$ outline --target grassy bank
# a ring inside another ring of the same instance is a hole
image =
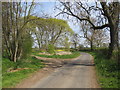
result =
[[[72,52],[72,54],[68,55],[40,55],[39,53],[35,53],[33,54],[41,57],[52,58],[64,59],[68,59],[75,58],[79,56],[80,56],[80,52]]]
[[[120,68],[118,66],[117,60],[114,60],[117,58],[115,58],[112,60],[107,59],[106,56],[106,52],[105,54],[106,51],[101,52],[103,51],[93,51],[95,52],[90,52],[94,57],[95,64],[96,68],[99,81],[100,84],[102,88],[120,88],[119,85],[120,77],[119,79],[120,72]]]
[[[2,63],[2,87],[5,88],[9,87],[13,87],[17,84],[22,80],[27,77],[32,73],[43,67],[44,67],[44,65],[41,60],[39,60],[33,57],[29,57],[29,58],[22,60],[19,61],[15,63],[7,59],[3,58]],[[13,71],[16,70],[15,72]],[[25,68],[27,69],[24,69]],[[22,70],[19,70],[20,69]]]

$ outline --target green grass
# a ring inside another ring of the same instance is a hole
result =
[[[38,53],[34,54],[41,57],[52,58],[65,59],[69,59],[78,57],[79,55],[80,57],[80,52],[73,52],[72,54],[68,55],[39,55]]]
[[[16,63],[10,61],[10,60],[3,58],[3,61],[2,66],[3,66],[2,70],[3,74],[2,79],[2,87],[4,88],[13,87],[25,78],[27,77],[32,73],[43,67],[44,67],[44,65],[41,60],[39,60],[33,57],[29,57],[29,58],[22,60],[21,60]],[[11,68],[13,69],[22,68],[31,68],[29,69],[25,69],[15,72],[9,72],[7,71]]]
[[[119,77],[120,73],[120,67],[119,69],[118,64],[115,59],[113,60],[108,60],[106,57],[106,53],[102,52],[98,51],[100,52],[90,52],[94,57],[95,64],[98,77],[99,81],[99,82],[102,88],[120,88],[119,86],[120,76]]]
[[[28,70],[23,70],[15,72],[10,72],[3,75],[2,82],[2,87],[5,88],[9,87],[13,87],[18,83],[25,78],[29,76],[29,74],[33,72],[35,70],[30,69]]]
[[[45,66],[44,65],[42,62],[42,60],[37,59],[34,57],[28,57],[30,58],[20,60],[16,62],[16,63],[9,60],[10,59],[3,58],[2,63],[2,74],[3,72],[2,79],[2,87],[5,88],[14,87],[20,82],[27,77],[32,73]],[[80,52],[74,52],[70,55],[54,55],[50,56],[46,55],[38,55],[39,52],[34,52],[34,55],[37,55],[42,57],[55,58],[59,58],[63,59],[72,58],[78,57],[80,54]],[[18,68],[28,68],[30,69],[25,69],[15,72],[9,72],[10,69],[16,69]]]
[[[6,73],[9,68],[13,68],[12,69],[15,67],[15,63],[10,61],[9,59],[5,58],[3,58],[2,61],[2,72],[3,74]]]

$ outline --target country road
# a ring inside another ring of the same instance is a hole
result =
[[[57,69],[52,73],[46,77],[42,78],[39,82],[35,83],[36,84],[31,87],[33,88],[99,88],[99,83],[98,85],[95,71],[95,67],[93,61],[93,59],[91,55],[86,53],[81,53],[81,55],[79,59],[72,61],[69,62],[62,67]]]

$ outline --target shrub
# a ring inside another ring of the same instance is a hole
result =
[[[9,68],[10,69],[14,69],[15,65],[16,64],[8,59],[4,58],[2,60],[2,72],[3,74],[7,72]]]
[[[117,58],[112,59],[108,59],[106,58],[106,54],[108,50],[106,49],[99,49],[97,52],[97,50],[93,52],[90,53],[94,56],[94,59],[97,72],[99,78],[99,82],[102,88],[118,88],[120,77],[118,73],[120,72],[120,67],[119,69],[118,64],[115,59]]]
[[[56,54],[55,53],[54,45],[50,44],[48,46],[48,51],[47,49],[48,53],[52,54]]]
[[[23,40],[23,44],[22,49],[23,50],[22,55],[22,59],[25,58],[23,59],[27,58],[28,54],[29,56],[32,51],[33,40],[30,34],[29,34],[24,37],[26,39]]]

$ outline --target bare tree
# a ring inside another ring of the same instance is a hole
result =
[[[34,3],[34,2],[29,3],[27,2],[3,2],[2,5],[2,15],[3,21],[2,19],[3,25],[2,24],[3,34],[3,38],[4,44],[3,42],[4,51],[6,52],[9,59],[15,62],[22,57],[22,56],[23,48],[22,50],[23,45],[24,37],[28,31],[25,30],[27,29],[25,29],[28,22],[32,21],[34,19],[29,18],[31,17],[31,13],[33,9],[35,4]]]
[[[108,43],[107,39],[108,40],[109,39],[105,32],[105,30],[97,30],[91,29],[91,25],[87,22],[81,22],[80,24],[81,30],[79,31],[82,31],[84,36],[82,37],[85,38],[86,38],[86,40],[90,46],[92,51],[93,49],[93,47],[102,47],[104,43],[105,45],[106,41]]]
[[[71,2],[62,2],[60,3],[64,6],[62,8],[58,8],[61,12],[57,15],[62,14],[66,14],[74,17],[78,19],[80,22],[85,21],[91,24],[91,25],[94,30],[98,29],[102,29],[109,28],[110,32],[110,36],[109,53],[109,59],[112,55],[112,53],[116,46],[117,48],[118,46],[118,34],[119,26],[118,28],[119,20],[120,8],[120,4],[117,0],[117,2],[94,2],[94,4],[90,4],[83,2],[79,1]],[[96,22],[92,22],[91,18],[94,17],[96,18]]]
[[[77,46],[79,46],[80,38],[80,36],[76,33],[74,33],[71,38],[71,41],[74,47],[74,49],[76,49],[77,51]]]

